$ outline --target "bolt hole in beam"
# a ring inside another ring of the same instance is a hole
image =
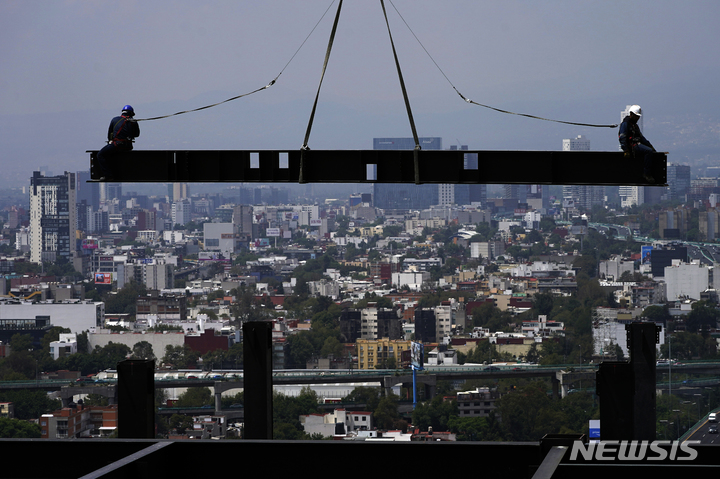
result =
[[[260,167],[259,160],[259,152],[250,152],[250,168],[253,169],[257,169]]]
[[[289,153],[287,152],[280,152],[279,155],[279,165],[278,165],[280,169],[288,169],[289,167]]]

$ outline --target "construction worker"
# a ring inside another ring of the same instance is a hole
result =
[[[619,129],[619,142],[626,158],[634,157],[642,160],[643,164],[643,176],[646,181],[650,183],[654,183],[654,179],[651,175],[652,163],[652,154],[657,151],[648,140],[643,136],[637,123],[638,119],[642,116],[641,106],[637,105],[632,105],[629,109],[629,113],[623,120]]]
[[[139,136],[140,132],[138,123],[133,118],[135,114],[134,109],[129,105],[125,105],[122,110],[121,115],[113,118],[110,123],[108,131],[108,144],[99,151],[97,157],[97,163],[100,173],[100,177],[97,181],[112,181],[116,175],[114,173],[114,165],[108,164],[118,152],[133,150],[133,139]]]

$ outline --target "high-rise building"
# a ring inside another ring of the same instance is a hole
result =
[[[172,183],[168,184],[168,196],[170,202],[176,202],[190,197],[188,183],[177,183]]]
[[[563,199],[568,201],[572,200],[576,206],[584,209],[589,210],[594,206],[603,204],[605,196],[605,190],[603,186],[585,185],[567,185],[563,187]],[[563,139],[563,151],[591,151],[590,140],[579,134],[576,138],[568,139]]]
[[[398,184],[374,183],[373,190],[373,199],[375,207],[387,210],[413,210],[426,209],[433,205],[438,205],[440,186],[431,184],[418,185],[397,183]],[[414,150],[415,142],[413,138],[373,138],[373,150]],[[438,137],[423,137],[418,139],[423,150],[442,150],[442,139]]]
[[[699,211],[699,229],[702,240],[711,241],[715,241],[720,235],[720,211],[715,208],[710,208],[705,211]]]
[[[100,202],[103,203],[112,201],[114,199],[120,199],[122,196],[122,183],[100,183]]]
[[[88,182],[91,178],[90,171],[78,171],[76,176],[77,180],[77,203],[80,204],[85,199],[86,204],[94,209],[98,209],[100,205],[100,183],[94,182]]]
[[[563,151],[590,151],[590,140],[586,138],[579,134],[576,138],[568,139],[563,139]]]
[[[178,225],[184,225],[191,221],[192,205],[191,201],[188,199],[185,199],[172,203],[172,220],[173,226]]]
[[[39,171],[35,171],[31,179],[30,192],[30,261],[35,263],[46,262],[53,262],[61,258],[71,261],[76,249],[77,212],[76,207],[76,178],[75,173],[66,172],[62,175],[47,177],[43,176]]]
[[[234,224],[236,233],[243,235],[252,235],[253,231],[253,207],[249,205],[239,205],[234,207],[232,215],[232,223]]]
[[[671,200],[677,199],[684,200],[686,195],[689,192],[691,184],[691,167],[687,165],[668,164],[667,167],[668,199]]]
[[[689,213],[685,208],[676,208],[675,210],[663,211],[658,214],[658,227],[661,240],[662,239],[680,239],[686,234],[688,229]]]

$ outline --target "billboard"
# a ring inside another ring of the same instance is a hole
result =
[[[411,342],[411,365],[414,369],[419,370],[423,370],[424,358],[424,347],[422,343],[416,342]]]
[[[278,237],[281,235],[280,228],[267,228],[266,231],[266,236],[271,237]]]
[[[96,239],[83,239],[81,245],[82,249],[98,249],[98,240]]]
[[[651,245],[644,245],[642,246],[641,247],[641,264],[649,264],[651,261],[651,251],[653,250],[653,246]]]
[[[112,284],[112,273],[104,273],[99,272],[95,273],[95,284]]]
[[[311,227],[312,226],[322,226],[322,220],[320,219],[311,219],[309,223]]]

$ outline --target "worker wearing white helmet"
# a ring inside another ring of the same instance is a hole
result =
[[[654,179],[651,175],[651,162],[652,154],[656,152],[652,144],[643,136],[637,123],[638,119],[642,116],[642,111],[640,105],[632,105],[628,110],[628,115],[624,118],[619,130],[619,141],[626,158],[634,157],[642,160],[643,164],[643,178],[650,183],[654,183]]]

